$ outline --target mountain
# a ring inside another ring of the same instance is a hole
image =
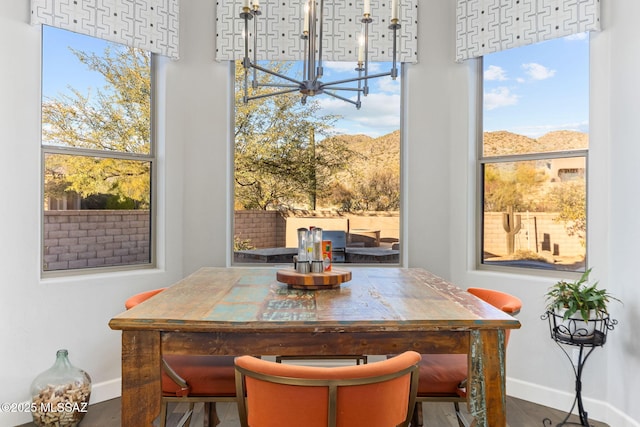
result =
[[[484,132],[484,156],[494,156],[518,154],[538,152],[549,152],[588,148],[588,134],[575,131],[562,130],[550,132],[536,139],[505,131]]]
[[[367,169],[376,168],[390,168],[393,170],[399,170],[400,148],[400,130],[394,132],[377,138],[373,138],[362,135],[351,141],[347,140],[349,148],[365,157],[365,165]]]
[[[353,178],[369,176],[375,172],[390,171],[399,177],[400,141],[400,130],[375,138],[363,134],[351,135],[338,135],[333,138],[345,143],[348,148],[360,155],[351,159],[349,167],[350,173],[339,174],[339,179],[349,187],[353,185]],[[587,133],[565,130],[561,130],[548,133],[538,138],[533,138],[506,131],[484,132],[484,156],[496,156],[540,152],[552,152],[588,148],[589,137]]]
[[[345,143],[348,148],[359,155],[351,159],[349,167],[351,174],[366,176],[373,172],[387,170],[391,171],[399,175],[400,145],[400,131],[398,130],[389,134],[376,138],[361,134],[353,135],[340,135],[333,137]],[[345,175],[343,179],[348,179]]]

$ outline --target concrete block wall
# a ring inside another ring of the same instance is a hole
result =
[[[270,211],[249,210],[245,211],[235,211],[234,216],[234,237],[241,241],[247,240],[250,245],[257,249],[263,248],[280,247],[285,247],[285,220],[279,211]]]
[[[525,213],[520,213],[522,226],[520,232],[515,235],[515,250],[528,250],[532,252],[543,252],[558,256],[577,257],[584,255],[585,249],[577,236],[568,236],[564,223],[553,220],[558,214],[550,213]],[[507,255],[506,233],[502,226],[502,212],[485,213],[484,251],[499,256]]]
[[[45,211],[44,216],[44,245],[43,262],[45,271],[130,264],[149,262],[150,217],[148,211],[104,210],[70,210],[66,211]],[[289,212],[287,218],[279,211],[236,211],[234,216],[235,224],[235,236],[240,240],[247,240],[254,248],[295,247],[297,243],[296,229],[300,226],[314,225],[339,230],[379,230],[381,239],[399,240],[399,217],[397,212],[390,212],[336,215],[330,212]],[[515,249],[562,256],[584,256],[584,248],[577,236],[569,236],[563,223],[554,221],[555,213],[521,213],[522,228],[515,238]],[[506,234],[502,227],[502,213],[486,213],[485,218],[485,228],[484,243],[485,251],[499,256],[506,255]]]
[[[286,221],[286,247],[297,247],[297,234],[296,230],[300,227],[316,226],[328,230],[338,230],[356,234],[359,232],[365,235],[375,231],[382,241],[390,242],[399,240],[399,212],[379,212],[345,213],[338,214],[331,211],[300,211],[298,212],[289,212]]]
[[[146,263],[150,262],[150,212],[145,210],[69,210],[65,211],[44,211],[44,243],[43,262],[45,271]]]
[[[397,241],[399,237],[399,212],[375,212],[356,214],[341,214],[331,211],[291,211],[284,213],[277,211],[234,211],[234,236],[239,240],[247,240],[250,245],[257,249],[279,247],[297,247],[297,228],[302,227],[318,226],[326,229],[347,231],[352,230],[378,230],[382,241]]]
[[[399,241],[400,226],[399,221],[399,212],[373,212],[360,215],[349,215],[349,224],[350,232],[354,233],[358,230],[376,230],[380,232],[380,239],[383,241]]]

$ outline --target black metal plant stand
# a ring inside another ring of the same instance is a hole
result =
[[[582,386],[581,379],[584,366],[587,360],[595,348],[603,346],[606,341],[608,331],[613,330],[617,322],[602,311],[597,317],[586,322],[581,318],[563,320],[563,315],[548,311],[540,317],[548,320],[551,336],[567,357],[570,362],[575,374],[575,389],[576,395],[571,408],[562,422],[556,425],[556,427],[571,425],[590,426],[587,412],[584,410],[581,393]],[[564,345],[579,347],[579,354],[576,366]],[[567,422],[577,403],[580,423]],[[552,426],[552,421],[546,417],[543,421],[543,426]]]

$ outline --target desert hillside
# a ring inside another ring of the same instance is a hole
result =
[[[334,137],[346,143],[347,147],[354,152],[358,154],[352,158],[349,168],[351,176],[366,176],[373,172],[385,170],[391,171],[399,175],[400,143],[400,132],[399,130],[392,133],[376,138],[361,134],[355,135],[341,135]]]
[[[400,142],[400,130],[377,138],[360,134],[356,135],[341,135],[333,137],[345,142],[348,147],[359,155],[352,158],[348,173],[342,174],[340,178],[345,183],[349,184],[350,177],[358,176],[363,177],[377,171],[390,171],[399,176]],[[538,138],[532,138],[506,131],[484,132],[484,156],[496,156],[538,152],[549,152],[588,148],[588,134],[575,131],[561,130],[548,133]]]
[[[484,156],[495,156],[539,152],[559,151],[588,148],[588,134],[575,131],[562,130],[550,132],[536,139],[505,131],[484,132]]]

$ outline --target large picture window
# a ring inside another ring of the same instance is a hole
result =
[[[483,134],[479,160],[482,182],[481,264],[487,265],[574,271],[584,271],[586,262],[587,216],[586,204],[589,96],[588,37],[586,33],[491,54],[483,56]]]
[[[244,105],[242,100],[244,72],[241,62],[235,64],[236,71],[234,189],[234,239],[233,258],[235,263],[290,263],[297,250],[297,228],[322,227],[324,240],[331,240],[333,245],[333,261],[339,263],[399,263],[400,152],[400,78],[394,81],[389,77],[370,80],[370,94],[362,99],[362,107],[358,111],[352,104],[326,96],[309,97],[303,106],[297,93],[253,100]],[[354,63],[324,62],[324,77],[328,81],[338,80],[354,74]],[[302,71],[299,62],[268,63],[269,68],[300,78]],[[390,64],[371,63],[371,74],[391,68]],[[266,85],[272,77],[266,73],[260,77]]]
[[[149,265],[152,261],[152,181],[154,158],[151,127],[151,56],[148,52],[43,25],[42,88],[43,241],[42,268],[44,272],[130,265]]]

